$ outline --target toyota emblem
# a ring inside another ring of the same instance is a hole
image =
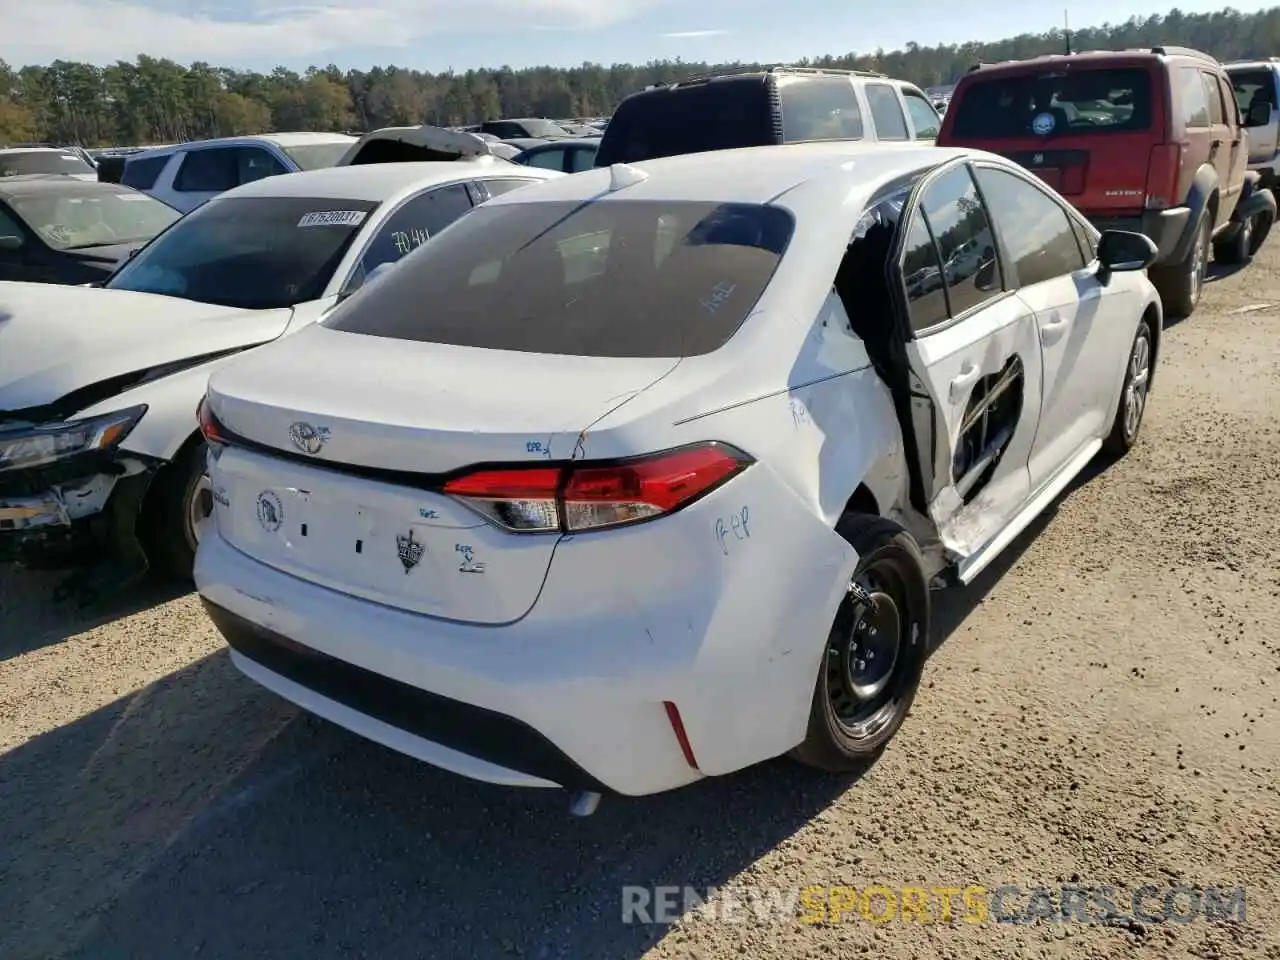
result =
[[[318,427],[308,423],[299,421],[292,424],[289,429],[289,435],[292,442],[299,450],[310,455],[318,454],[331,435],[327,427]]]

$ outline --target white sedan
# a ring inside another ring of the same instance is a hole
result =
[[[525,168],[490,157],[450,161],[356,165],[267,178],[227,192],[178,221],[116,271],[101,290],[30,283],[0,283],[0,557],[41,565],[109,560],[105,569],[131,574],[150,566],[189,579],[200,530],[213,504],[203,476],[205,455],[195,413],[210,372],[242,352],[306,327],[431,236],[493,195],[562,175]]]
[[[983,152],[823,143],[691,155],[586,172],[493,200],[314,327],[216,372],[201,412],[217,508],[196,560],[195,582],[239,669],[267,688],[362,735],[449,770],[496,783],[574,790],[574,809],[589,813],[603,792],[648,795],[789,752],[824,769],[847,770],[873,759],[902,723],[917,688],[929,638],[931,584],[972,579],[1100,452],[1122,455],[1137,438],[1163,325],[1159,299],[1144,274],[1155,248],[1136,233],[1098,233],[1059,196],[1015,164]]]

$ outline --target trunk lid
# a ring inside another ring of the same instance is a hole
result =
[[[286,349],[271,345],[213,374],[209,390],[210,410],[226,430],[252,444],[228,446],[217,455],[212,474],[219,532],[228,542],[260,562],[325,586],[389,606],[468,622],[505,623],[522,617],[535,602],[559,538],[557,533],[512,533],[497,528],[455,499],[437,492],[443,475],[474,465],[562,461],[573,458],[582,430],[673,370],[679,360],[583,358],[455,347],[352,334],[314,325],[288,338]]]

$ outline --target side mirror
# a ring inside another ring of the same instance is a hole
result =
[[[0,250],[17,250],[24,246],[25,240],[20,236],[10,235],[0,236]]]
[[[1267,126],[1271,122],[1272,104],[1265,102],[1255,101],[1251,103],[1245,119],[1245,126],[1250,128]]]
[[[1098,272],[1098,280],[1105,285],[1113,272],[1131,272],[1147,269],[1155,260],[1159,252],[1152,240],[1143,234],[1129,231],[1108,230],[1103,232],[1098,245],[1097,255],[1100,265]]]

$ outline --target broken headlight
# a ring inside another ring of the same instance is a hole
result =
[[[37,467],[81,454],[109,450],[125,438],[148,409],[144,404],[109,414],[85,419],[46,424],[11,432],[0,432],[0,471]]]

